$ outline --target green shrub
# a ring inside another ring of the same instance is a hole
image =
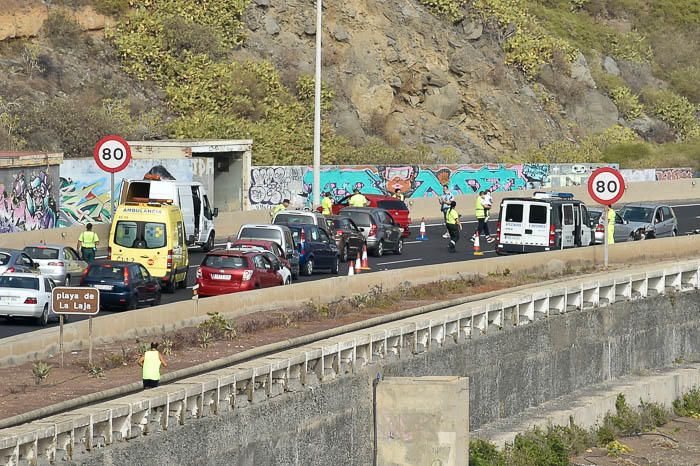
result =
[[[38,361],[32,364],[32,373],[35,379],[35,383],[38,385],[48,378],[53,366],[45,362],[41,361]]]
[[[672,70],[669,74],[670,82],[674,91],[696,104],[700,103],[700,74],[700,66],[696,65],[692,65],[681,68]]]
[[[700,388],[695,387],[679,399],[673,402],[673,408],[675,413],[680,416],[700,419]]]
[[[93,0],[93,5],[96,11],[104,15],[111,16],[118,16],[124,13],[129,7],[130,0]]]
[[[671,91],[667,91],[650,89],[646,89],[643,93],[643,98],[648,103],[651,110],[658,118],[669,124],[681,139],[685,140],[700,137],[700,126],[696,114],[698,108],[687,99]]]
[[[223,338],[231,339],[235,338],[237,334],[235,322],[227,320],[219,312],[207,313],[210,317],[209,319],[199,324],[200,335],[207,334],[213,339],[225,339]]]
[[[470,440],[469,447],[469,466],[505,466],[506,462],[503,453],[499,452],[493,443],[480,439],[473,440]]]
[[[620,112],[628,121],[641,117],[643,113],[643,107],[639,101],[639,97],[635,94],[626,86],[613,88],[610,92],[610,96]]]

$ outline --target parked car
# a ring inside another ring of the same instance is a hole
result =
[[[197,294],[201,297],[213,296],[281,285],[283,284],[281,276],[268,257],[263,252],[251,251],[223,250],[213,250],[206,255],[196,273]]]
[[[651,203],[632,203],[624,206],[617,212],[624,222],[621,226],[616,224],[614,234],[615,242],[629,240],[651,239],[661,237],[672,237],[677,236],[678,232],[677,220],[675,214],[670,206]]]
[[[253,224],[243,224],[238,232],[237,239],[252,240],[268,240],[276,242],[281,248],[284,253],[284,258],[288,260],[291,266],[292,275],[295,280],[299,277],[300,269],[299,254],[295,246],[291,231],[287,226],[283,225]]]
[[[341,210],[341,216],[350,218],[359,228],[363,234],[368,248],[368,252],[378,257],[382,256],[387,251],[391,251],[397,254],[401,254],[403,248],[402,227],[397,224],[389,213],[382,209],[367,207],[361,208],[351,207]]]
[[[409,226],[411,222],[409,209],[403,201],[390,196],[370,194],[365,194],[365,196],[370,203],[368,207],[373,207],[386,210],[391,215],[395,222],[402,227],[402,236],[407,237],[410,235]],[[344,197],[336,201],[332,208],[332,213],[336,215],[349,206],[349,200],[352,194]]]
[[[291,226],[301,224],[310,224],[315,225],[326,230],[326,231],[330,236],[331,232],[328,229],[325,219],[325,216],[317,212],[298,210],[283,210],[277,213],[273,219],[272,223],[274,224]]]
[[[39,264],[33,261],[31,258],[26,252],[19,250],[7,248],[0,248],[0,275],[9,272],[38,273]]]
[[[41,274],[49,277],[56,283],[61,285],[70,286],[73,278],[77,281],[87,267],[87,263],[81,259],[76,251],[72,247],[50,244],[34,244],[25,247],[23,251],[39,265],[39,270]]]
[[[331,215],[326,217],[326,222],[332,236],[335,240],[340,252],[340,259],[343,263],[356,258],[358,253],[361,253],[365,242],[365,237],[355,223],[348,217]]]
[[[284,258],[284,254],[279,245],[273,241],[251,240],[235,240],[231,245],[230,250],[261,252],[265,254],[272,263],[274,267],[278,267],[283,280],[283,285],[291,284],[292,279],[291,266],[288,260]]]
[[[326,270],[334,274],[339,273],[339,264],[340,260],[338,247],[333,239],[322,229],[315,225],[294,225],[290,227],[295,242],[299,251],[300,257],[300,261],[301,273],[308,276],[313,274],[316,270],[321,269]]]
[[[55,285],[50,278],[34,273],[28,273],[8,272],[0,276],[0,316],[11,317],[32,317],[39,326],[46,326],[52,314],[51,303],[52,303],[51,292]]]
[[[143,304],[158,305],[161,301],[162,290],[159,279],[151,275],[149,271],[141,264],[134,262],[129,262],[105,260],[98,260],[88,266],[80,281],[80,285],[94,288],[100,291],[100,307],[106,309],[133,310]]]

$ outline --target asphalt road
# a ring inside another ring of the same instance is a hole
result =
[[[458,244],[456,253],[450,253],[447,249],[448,240],[442,238],[446,228],[441,224],[427,224],[427,241],[415,241],[418,234],[418,225],[411,229],[411,237],[405,239],[403,255],[387,254],[379,258],[369,256],[370,271],[361,272],[368,273],[377,271],[401,269],[411,267],[469,260],[495,256],[494,243],[482,244],[483,256],[473,256],[472,244],[467,238],[476,230],[476,221],[468,218],[463,223],[462,236]],[[700,201],[684,203],[672,204],[677,217],[680,235],[684,235],[700,227]],[[196,266],[202,262],[204,254],[197,249],[190,251],[190,273],[188,277],[188,289],[178,290],[173,294],[163,294],[163,304],[192,298],[192,288]],[[0,339],[19,334],[34,331],[40,328],[28,320],[0,318]],[[333,276],[327,273],[317,273],[310,277],[301,277],[296,283],[323,279]],[[346,275],[348,270],[347,264],[341,264],[340,275]],[[492,233],[495,234],[495,220],[488,223]],[[99,315],[109,315],[113,311],[102,311]],[[57,323],[50,323],[49,326],[57,326]],[[147,308],[141,312],[149,312]],[[72,320],[84,319],[76,317]]]

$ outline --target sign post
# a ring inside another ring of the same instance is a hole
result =
[[[53,312],[59,316],[60,327],[59,334],[59,343],[61,367],[63,367],[64,360],[63,337],[63,333],[64,315],[83,315],[88,316],[89,322],[89,351],[88,356],[90,365],[92,365],[92,317],[98,314],[100,299],[99,290],[91,288],[75,287],[55,287],[52,291],[52,300]]]
[[[114,189],[115,187],[114,174],[123,170],[127,167],[131,159],[131,149],[127,141],[119,136],[114,135],[104,136],[95,146],[93,153],[96,164],[103,170],[110,173],[110,208],[111,217],[113,217],[115,209],[114,200]]]
[[[619,171],[609,167],[603,167],[595,170],[588,179],[588,193],[593,200],[605,207],[603,215],[604,235],[604,268],[608,267],[608,240],[610,228],[615,226],[609,224],[609,209],[622,198],[625,188],[625,184],[624,179]]]

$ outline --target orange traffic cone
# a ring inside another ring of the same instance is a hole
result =
[[[368,262],[368,258],[366,245],[363,245],[363,249],[361,259],[361,270],[370,270],[370,268]]]
[[[477,233],[474,238],[473,255],[478,256],[484,255],[483,254],[482,250],[481,252],[480,243],[480,235]]]
[[[415,239],[418,241],[427,241],[428,239],[426,235],[425,219],[426,218],[422,217],[420,225],[419,236]]]
[[[362,269],[361,262],[361,256],[359,252],[358,253],[357,258],[355,262],[355,273],[357,273],[359,274]]]
[[[354,266],[353,262],[351,261],[349,261],[348,276],[353,276],[355,275]]]

